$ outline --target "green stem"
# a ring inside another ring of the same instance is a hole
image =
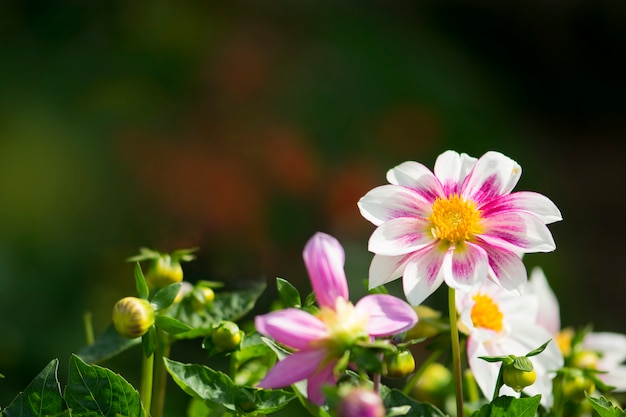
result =
[[[147,357],[142,352],[142,364],[141,387],[141,398],[144,408],[146,411],[150,410],[151,405],[152,393],[153,376],[154,360],[154,354]]]
[[[86,341],[87,345],[91,345],[95,342],[93,327],[92,318],[92,314],[90,311],[86,311],[83,316],[83,320],[85,332]]]
[[[455,383],[457,413],[457,417],[464,417],[463,394],[462,378],[460,357],[459,336],[457,322],[457,316],[455,294],[455,290],[449,286],[448,297],[450,325],[451,337],[451,342],[453,361],[453,371]]]
[[[164,409],[167,378],[167,371],[165,367],[164,358],[169,358],[172,343],[169,336],[163,332],[159,330],[157,334],[157,341],[155,349],[156,361],[154,379],[154,400],[152,404],[151,415],[153,417],[162,417]]]
[[[403,389],[403,394],[407,395],[411,392],[417,383],[419,379],[430,364],[434,363],[438,359],[442,352],[443,351],[437,350],[432,353],[422,364],[418,370],[413,374],[407,382]]]

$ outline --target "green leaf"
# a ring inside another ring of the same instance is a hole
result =
[[[86,346],[79,351],[78,356],[84,361],[88,363],[98,363],[113,357],[128,349],[141,343],[141,338],[129,339],[125,338],[118,334],[113,325],[111,324],[95,341],[93,344]]]
[[[518,370],[522,371],[529,372],[533,371],[534,368],[532,362],[527,357],[523,356],[521,357],[515,357],[513,360],[513,367]]]
[[[272,351],[263,341],[259,333],[254,332],[246,335],[237,351],[233,352],[232,357],[236,364],[239,365],[253,358],[261,357]]]
[[[191,330],[191,327],[184,323],[172,317],[164,315],[159,314],[155,316],[155,323],[158,328],[172,335],[174,335],[185,332]]]
[[[126,259],[126,261],[131,262],[139,262],[150,259],[155,259],[161,256],[160,252],[148,248],[142,247],[140,249],[140,253],[137,255],[132,256]]]
[[[285,308],[294,307],[298,308],[301,307],[301,298],[299,293],[297,289],[290,283],[286,280],[281,278],[276,278],[276,284],[279,298],[281,303]]]
[[[626,416],[626,412],[619,408],[615,406],[603,396],[596,398],[592,397],[586,393],[585,394],[591,405],[598,414],[602,417],[622,417]]]
[[[247,314],[254,306],[257,300],[265,289],[266,285],[263,283],[247,290],[230,292],[216,292],[215,296],[210,309],[195,311],[189,303],[183,304],[176,312],[172,312],[178,319],[192,328],[189,332],[177,334],[175,338],[182,339],[188,339],[200,337],[205,337],[211,334],[212,325],[224,321],[237,321]],[[169,310],[166,314],[170,315]]]
[[[70,361],[68,383],[65,389],[64,396],[67,406],[71,409],[74,416],[98,416],[113,417],[117,415],[130,416],[145,416],[145,412],[141,403],[139,393],[125,380],[119,375],[105,368],[95,365],[88,365],[75,355],[71,356]]]
[[[411,407],[403,414],[408,417],[445,417],[445,414],[433,405],[426,403],[422,403],[407,396],[397,389],[393,389],[384,397],[383,401],[384,405],[387,410],[398,407],[404,407],[403,410],[406,410],[406,405]]]
[[[156,311],[164,309],[170,306],[174,301],[180,290],[182,284],[179,282],[168,285],[157,292],[154,296],[151,302]]]
[[[529,352],[524,356],[528,357],[537,355],[544,351],[546,347],[547,347],[551,340],[552,339],[549,340],[539,347],[535,349],[530,352]]]
[[[135,266],[134,273],[136,288],[137,293],[139,298],[148,300],[149,295],[149,289],[145,278],[140,265],[138,261]]]
[[[472,417],[534,417],[538,409],[541,397],[540,395],[527,398],[517,398],[509,396],[503,396],[496,398],[491,404],[486,404],[472,414]]]
[[[192,253],[197,251],[198,249],[197,247],[193,247],[195,248],[179,249],[174,251],[170,253],[171,258],[178,261],[183,262],[188,262],[193,260],[197,257]]]
[[[28,417],[35,416],[39,417],[48,416],[53,416],[61,413],[63,409],[63,401],[57,377],[58,359],[54,359],[34,378],[24,391],[19,394],[15,398],[2,413],[2,417]]]

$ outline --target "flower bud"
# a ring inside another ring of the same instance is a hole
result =
[[[571,359],[571,366],[581,369],[596,369],[599,358],[598,354],[594,352],[590,351],[580,351],[575,353]]]
[[[449,391],[452,380],[452,375],[450,370],[445,366],[438,362],[434,362],[426,366],[426,367],[416,383],[415,387],[412,392],[413,397],[420,401],[439,404]]]
[[[521,392],[525,388],[533,384],[536,380],[536,373],[534,369],[527,371],[518,369],[512,364],[503,364],[503,380],[504,384],[512,388],[517,392]]]
[[[155,322],[155,313],[153,308],[150,303],[146,300],[134,297],[125,297],[117,302],[113,309],[112,318],[115,329],[122,336],[131,339],[143,336]]]
[[[342,397],[337,409],[337,417],[384,417],[386,413],[382,400],[379,394],[369,389],[360,387],[349,390],[349,392]]]
[[[150,264],[145,277],[148,284],[151,288],[162,288],[168,285],[183,281],[183,271],[180,262],[167,254],[163,254],[150,260]]]
[[[590,377],[585,376],[583,372],[577,369],[568,369],[568,372],[562,376],[561,385],[562,393],[565,398],[574,402],[582,402],[585,398],[585,393],[592,394],[595,390],[595,383]]]
[[[215,293],[211,288],[207,287],[202,287],[192,292],[191,306],[194,311],[199,311],[203,309],[211,304],[215,297]]]
[[[223,321],[213,329],[211,336],[211,340],[216,349],[221,352],[231,352],[237,349],[242,339],[242,333],[236,323],[229,321]]]
[[[385,355],[383,363],[383,374],[388,377],[393,378],[402,378],[412,373],[415,368],[415,360],[412,354],[409,350],[402,350],[394,354]]]

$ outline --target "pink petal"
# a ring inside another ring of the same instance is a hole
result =
[[[429,223],[423,219],[413,218],[397,218],[388,221],[377,227],[370,237],[369,241],[368,250],[374,253],[389,256],[401,255],[415,251],[433,243],[434,238],[429,229]]]
[[[480,282],[488,276],[488,262],[487,253],[480,246],[467,242],[454,247],[454,250],[449,251],[444,258],[443,265],[443,270],[444,278],[448,286],[457,289],[468,289],[475,284]]]
[[[526,211],[531,213],[538,217],[544,224],[549,224],[563,219],[559,210],[553,202],[545,196],[541,194],[533,192],[524,191],[522,192],[517,192],[499,197],[478,208],[482,211],[482,217],[489,217],[499,212],[514,211]]]
[[[505,247],[510,250],[523,253],[536,252],[549,252],[554,250],[556,246],[551,233],[547,226],[537,217],[531,213],[518,211],[516,212],[500,212],[492,214],[490,217],[486,217],[482,219],[483,232],[479,237],[489,243],[496,246]]]
[[[257,387],[273,389],[284,387],[305,379],[309,377],[318,370],[322,362],[326,357],[328,353],[325,349],[316,349],[296,352],[286,357],[282,360],[276,363],[259,383]]]
[[[526,292],[529,292],[537,297],[539,301],[539,311],[537,317],[537,323],[548,331],[550,334],[555,335],[561,330],[560,315],[560,310],[558,301],[547,280],[541,268],[535,267],[531,272]]]
[[[367,326],[367,332],[372,336],[386,336],[395,334],[410,329],[416,324],[418,319],[414,310],[404,301],[394,296],[383,294],[374,294],[363,297],[355,306],[356,309],[364,312],[370,317]]]
[[[436,197],[443,196],[443,191],[440,182],[428,168],[417,162],[411,161],[407,161],[393,168],[387,172],[387,180],[392,184],[407,187],[413,190],[429,202],[435,201]]]
[[[320,406],[324,404],[324,395],[322,389],[323,385],[336,385],[337,379],[334,374],[334,368],[338,362],[335,359],[309,377],[307,384],[307,396],[310,401]]]
[[[340,297],[348,301],[348,287],[344,269],[345,257],[343,248],[339,242],[333,237],[324,233],[318,232],[308,241],[303,252],[304,261],[319,305],[334,308],[336,299]]]
[[[423,301],[439,287],[443,281],[443,272],[442,267],[445,251],[436,245],[432,245],[421,250],[415,253],[406,263],[403,275],[403,286],[405,295],[410,304],[414,306],[418,305]]]
[[[312,341],[320,340],[328,336],[328,331],[326,325],[320,320],[314,316],[304,311],[292,308],[261,315],[255,317],[255,327],[258,332],[274,339],[280,343],[295,349],[307,349]]]
[[[460,154],[454,151],[446,151],[437,158],[434,168],[434,173],[443,185],[443,191],[446,196],[456,193],[460,194],[460,187],[464,179],[472,169],[476,162],[476,158],[471,157],[464,153]]]
[[[521,168],[516,162],[500,153],[491,151],[480,157],[469,174],[465,179],[462,186],[462,195],[477,202],[479,205],[497,197],[504,195],[509,194],[517,183],[521,175]]]
[[[394,185],[383,185],[370,190],[366,195],[361,198],[357,204],[362,216],[376,226],[380,225],[386,221],[399,217],[427,217],[432,204],[414,190],[402,186]]]
[[[510,291],[520,292],[527,281],[527,273],[524,265],[520,257],[516,254],[505,249],[485,244],[481,244],[482,248],[486,251],[489,259],[490,278],[497,284]]]
[[[369,289],[371,289],[387,283],[396,279],[402,276],[406,263],[414,254],[408,254],[397,256],[386,256],[375,254],[369,267]]]

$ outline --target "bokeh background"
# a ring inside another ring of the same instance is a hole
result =
[[[524,171],[517,189],[542,192],[558,203],[565,220],[552,226],[557,252],[526,256],[527,267],[542,266],[560,300],[563,325],[581,326],[592,322],[596,330],[626,332],[625,220],[626,54],[626,2],[605,0],[478,2],[445,1],[247,1],[211,2],[196,0],[0,2],[0,374],[0,406],[5,406],[54,357],[66,368],[69,355],[84,346],[83,313],[90,310],[97,333],[107,327],[115,300],[135,292],[131,265],[124,261],[143,245],[164,251],[198,245],[198,260],[185,265],[187,280],[221,280],[234,290],[265,279],[270,285],[258,309],[269,306],[276,276],[288,279],[306,293],[310,289],[300,255],[304,243],[317,230],[334,234],[345,246],[353,296],[361,296],[371,256],[367,251],[367,239],[374,227],[360,217],[355,203],[369,189],[385,183],[385,171],[404,160],[417,160],[431,167],[439,153],[451,148],[477,157],[488,150],[500,150],[520,163]],[[198,342],[173,349],[174,358],[203,360]],[[138,365],[138,352],[130,352],[111,367],[120,373]],[[171,384],[170,414],[178,416],[184,399]],[[428,301],[437,308],[438,294]]]

